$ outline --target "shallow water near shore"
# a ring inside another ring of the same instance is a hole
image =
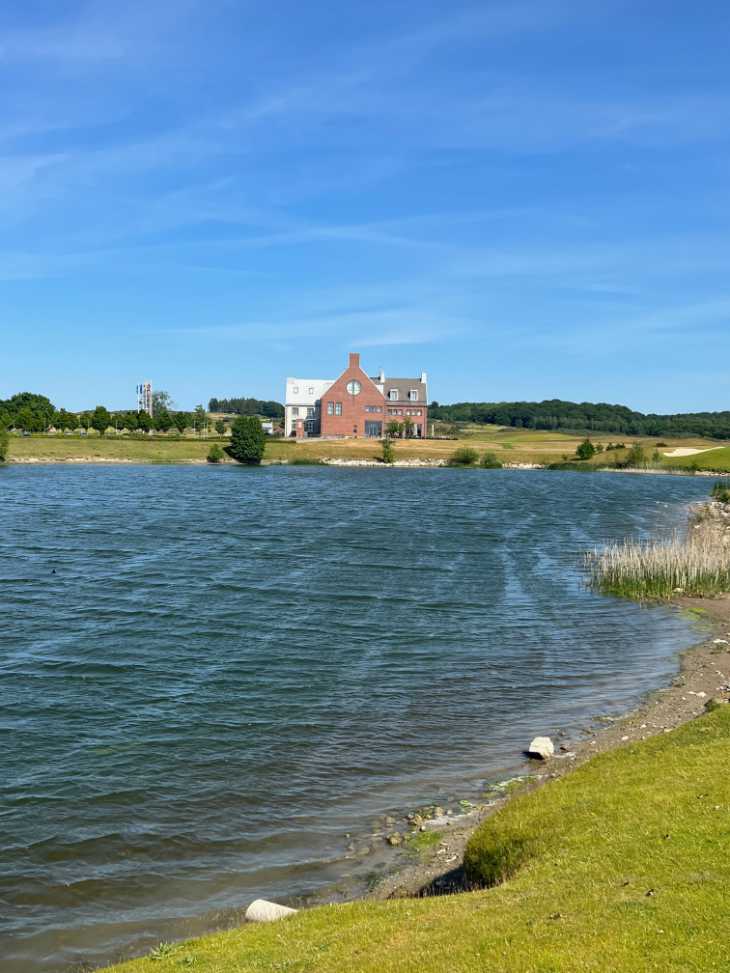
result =
[[[0,812],[2,843],[0,946],[4,972],[37,973],[96,965],[231,921],[254,896],[287,899],[364,888],[373,870],[373,855],[351,856],[347,834],[366,836],[378,815],[475,794],[480,784],[520,767],[522,748],[536,733],[576,732],[598,714],[621,713],[675,672],[677,652],[698,640],[694,622],[677,612],[604,598],[586,590],[581,554],[607,541],[673,530],[685,523],[687,502],[707,497],[707,480],[526,471],[348,469],[319,467],[230,468],[33,466],[0,469],[0,576],[4,613],[0,642],[2,762]]]

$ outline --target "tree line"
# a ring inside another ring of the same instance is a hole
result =
[[[538,402],[514,402],[484,403],[464,402],[445,406],[433,401],[429,409],[429,418],[435,421],[483,423],[540,430],[613,432],[627,435],[676,437],[697,436],[730,440],[730,411],[675,414],[646,414],[632,410],[625,406],[602,403],[577,403],[555,399]]]
[[[262,400],[248,397],[226,398],[214,398],[210,398],[208,407],[210,412],[234,413],[240,415],[257,415],[269,418],[282,418],[284,414],[284,407],[281,403],[271,400]]]
[[[57,409],[46,396],[26,392],[17,394],[6,400],[0,400],[0,429],[39,434],[53,428],[60,432],[93,429],[103,436],[109,428],[143,433],[156,432],[167,433],[174,430],[181,434],[188,428],[199,434],[207,433],[212,430],[209,416],[202,405],[198,405],[193,412],[169,409],[163,402],[169,401],[169,396],[156,402],[153,415],[137,410],[111,411],[101,405],[92,410],[73,413],[62,408]],[[225,423],[218,421],[212,426],[219,435],[224,434],[227,428]]]

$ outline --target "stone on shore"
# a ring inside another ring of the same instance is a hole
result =
[[[539,736],[534,738],[530,744],[527,752],[530,757],[536,757],[543,760],[551,758],[554,754],[554,746],[552,740],[548,737]]]
[[[271,922],[276,921],[297,913],[298,910],[294,909],[272,902],[262,899],[257,899],[250,904],[245,913],[245,919],[250,922]]]
[[[720,697],[712,697],[704,704],[704,708],[706,712],[711,712],[727,704],[727,700]]]

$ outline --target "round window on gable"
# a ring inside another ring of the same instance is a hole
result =
[[[347,383],[346,389],[348,393],[352,395],[358,395],[361,391],[361,383],[356,380],[352,380]]]

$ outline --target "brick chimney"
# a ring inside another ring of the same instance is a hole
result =
[[[360,368],[360,353],[349,353],[349,368]]]

